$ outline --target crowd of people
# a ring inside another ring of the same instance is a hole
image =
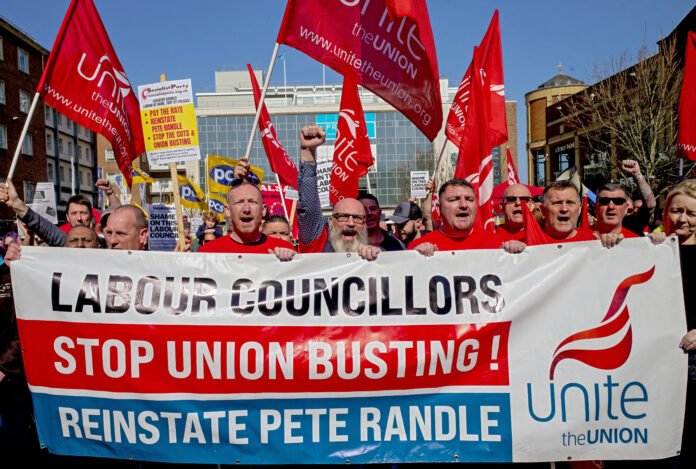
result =
[[[696,296],[693,291],[696,260],[696,180],[683,180],[666,197],[660,229],[654,231],[648,228],[657,206],[656,200],[637,162],[629,160],[622,161],[622,169],[633,178],[641,194],[639,201],[633,201],[625,187],[608,182],[597,189],[593,221],[584,211],[578,188],[567,180],[550,183],[539,198],[533,198],[527,185],[509,185],[496,209],[503,221],[493,235],[477,222],[477,193],[468,181],[456,178],[445,182],[437,190],[441,220],[437,225],[430,214],[435,185],[433,179],[428,182],[428,196],[422,208],[412,200],[399,203],[390,218],[395,233],[385,230],[379,200],[370,193],[361,193],[357,199],[345,198],[334,205],[328,224],[323,217],[317,186],[316,149],[325,142],[326,135],[322,127],[306,126],[300,132],[300,160],[298,175],[297,239],[293,239],[291,226],[285,217],[278,215],[267,216],[261,193],[251,175],[248,161],[242,159],[235,169],[235,178],[227,196],[226,217],[227,227],[224,235],[215,212],[206,213],[195,237],[196,251],[204,253],[249,253],[272,254],[282,261],[290,263],[298,253],[354,252],[368,261],[377,259],[382,251],[414,250],[424,256],[432,256],[438,251],[477,249],[502,249],[513,254],[521,253],[528,245],[592,241],[611,249],[624,239],[645,236],[658,245],[669,236],[676,236],[679,241],[688,330],[680,345],[689,356],[689,379],[685,441],[696,433],[690,423],[696,414]],[[147,215],[136,205],[118,205],[106,180],[97,181],[97,187],[106,191],[113,205],[97,221],[89,199],[79,195],[68,199],[66,215],[69,226],[63,230],[37,214],[20,199],[10,180],[0,186],[0,201],[12,209],[27,232],[23,241],[11,235],[2,241],[6,265],[20,259],[22,244],[33,244],[35,234],[47,245],[57,247],[147,250]],[[10,302],[2,306],[4,328],[0,332],[0,381],[11,381],[22,373],[18,339]],[[4,267],[0,284],[0,303],[9,284],[5,281],[10,272]],[[686,443],[682,454],[690,454]]]

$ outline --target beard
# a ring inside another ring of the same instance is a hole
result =
[[[367,233],[363,226],[363,230],[356,230],[357,236],[351,241],[347,242],[342,239],[342,235],[344,231],[354,231],[349,229],[340,230],[333,228],[329,229],[329,241],[335,252],[356,252],[359,245],[362,244],[367,244]]]

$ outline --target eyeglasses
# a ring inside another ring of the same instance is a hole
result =
[[[597,201],[599,205],[609,205],[610,202],[613,202],[615,206],[616,205],[622,205],[626,203],[626,198],[620,197],[598,197]]]
[[[258,176],[254,172],[249,172],[246,178],[234,178],[230,183],[231,188],[235,188],[242,184],[245,180],[254,185],[258,186],[261,182]]]
[[[337,213],[332,215],[335,220],[341,223],[345,223],[352,217],[356,224],[363,224],[365,220],[365,216],[363,215],[351,214],[341,213]]]
[[[531,201],[531,197],[529,196],[506,196],[503,198],[505,203],[514,203],[518,200],[527,202],[527,203]]]

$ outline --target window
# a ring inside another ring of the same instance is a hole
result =
[[[64,120],[64,116],[62,114],[58,113],[58,122],[59,126],[63,126]]]
[[[62,156],[65,154],[65,149],[64,142],[63,138],[59,138],[58,141],[59,155]]]
[[[0,37],[0,60],[4,60],[3,45],[3,39],[1,35]]]
[[[19,98],[20,112],[27,114],[29,113],[31,102],[31,96],[26,92],[22,90],[19,90]]]
[[[47,165],[47,174],[48,182],[54,182],[54,178],[55,176],[54,172],[55,170],[54,163],[48,160]]]
[[[0,104],[4,104],[6,103],[5,92],[5,84],[3,80],[0,80]]]
[[[33,136],[29,134],[27,134],[22,144],[22,153],[25,155],[33,155]]]
[[[113,149],[106,149],[105,152],[105,157],[106,161],[115,161]]]
[[[18,66],[19,70],[25,73],[29,74],[29,56],[27,52],[19,48],[18,49]]]
[[[69,141],[68,142],[68,156],[72,157],[74,155],[73,150],[73,142]]]
[[[0,148],[5,149],[7,149],[7,130],[6,126],[2,125],[0,125]]]
[[[65,182],[65,167],[64,169],[63,165],[59,165],[59,167],[60,179],[61,183]]]
[[[54,148],[54,135],[52,131],[48,130],[46,130],[46,153],[51,156],[55,155]]]
[[[44,105],[45,117],[45,124],[50,126],[54,126],[53,109],[47,104]]]

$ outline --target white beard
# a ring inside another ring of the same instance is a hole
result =
[[[357,252],[357,249],[360,244],[367,244],[367,233],[363,226],[363,229],[358,231],[356,238],[349,242],[345,242],[342,238],[342,231],[332,228],[329,229],[329,241],[335,252]]]

